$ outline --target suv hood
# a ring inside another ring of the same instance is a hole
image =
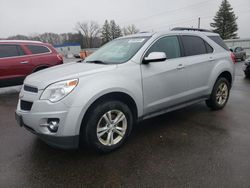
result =
[[[49,85],[56,82],[69,79],[79,78],[88,75],[111,70],[115,69],[118,65],[107,65],[91,63],[77,63],[73,62],[75,63],[69,63],[53,67],[39,71],[30,75],[25,79],[24,84],[32,86],[37,87],[39,90],[44,89]]]

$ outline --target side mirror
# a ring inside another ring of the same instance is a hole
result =
[[[149,56],[144,58],[143,63],[146,64],[153,62],[158,62],[165,61],[167,58],[166,54],[163,52],[152,52],[148,55]]]
[[[233,50],[234,49],[230,48],[230,51],[233,52]]]

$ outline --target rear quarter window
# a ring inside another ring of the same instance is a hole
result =
[[[220,36],[208,36],[208,37],[220,46],[226,50],[229,51],[229,49],[222,39],[221,38]]]
[[[33,54],[38,54],[49,53],[50,51],[47,47],[43,46],[35,45],[27,45],[27,47],[32,53]]]

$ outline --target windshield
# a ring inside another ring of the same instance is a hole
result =
[[[99,63],[101,62],[105,64],[118,64],[126,62],[132,58],[148,39],[147,37],[135,37],[131,38],[123,38],[114,40],[108,43],[102,47],[94,53],[87,58],[86,57],[85,62],[94,62]]]

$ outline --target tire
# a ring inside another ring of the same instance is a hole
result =
[[[246,78],[250,78],[250,72],[245,72],[245,76]]]
[[[209,99],[205,101],[207,102],[206,103],[209,108],[213,110],[219,110],[224,108],[229,98],[230,92],[230,85],[227,79],[223,77],[219,77],[221,78],[218,78],[214,86],[211,94]]]
[[[123,145],[126,141],[131,132],[133,124],[133,116],[131,111],[127,105],[119,101],[106,101],[92,107],[87,118],[86,123],[82,124],[83,128],[81,132],[81,144],[87,145],[94,149],[98,152],[103,153],[107,153],[117,149]],[[115,122],[117,117],[119,121]]]
[[[39,67],[33,71],[33,73],[43,70],[49,67]]]

